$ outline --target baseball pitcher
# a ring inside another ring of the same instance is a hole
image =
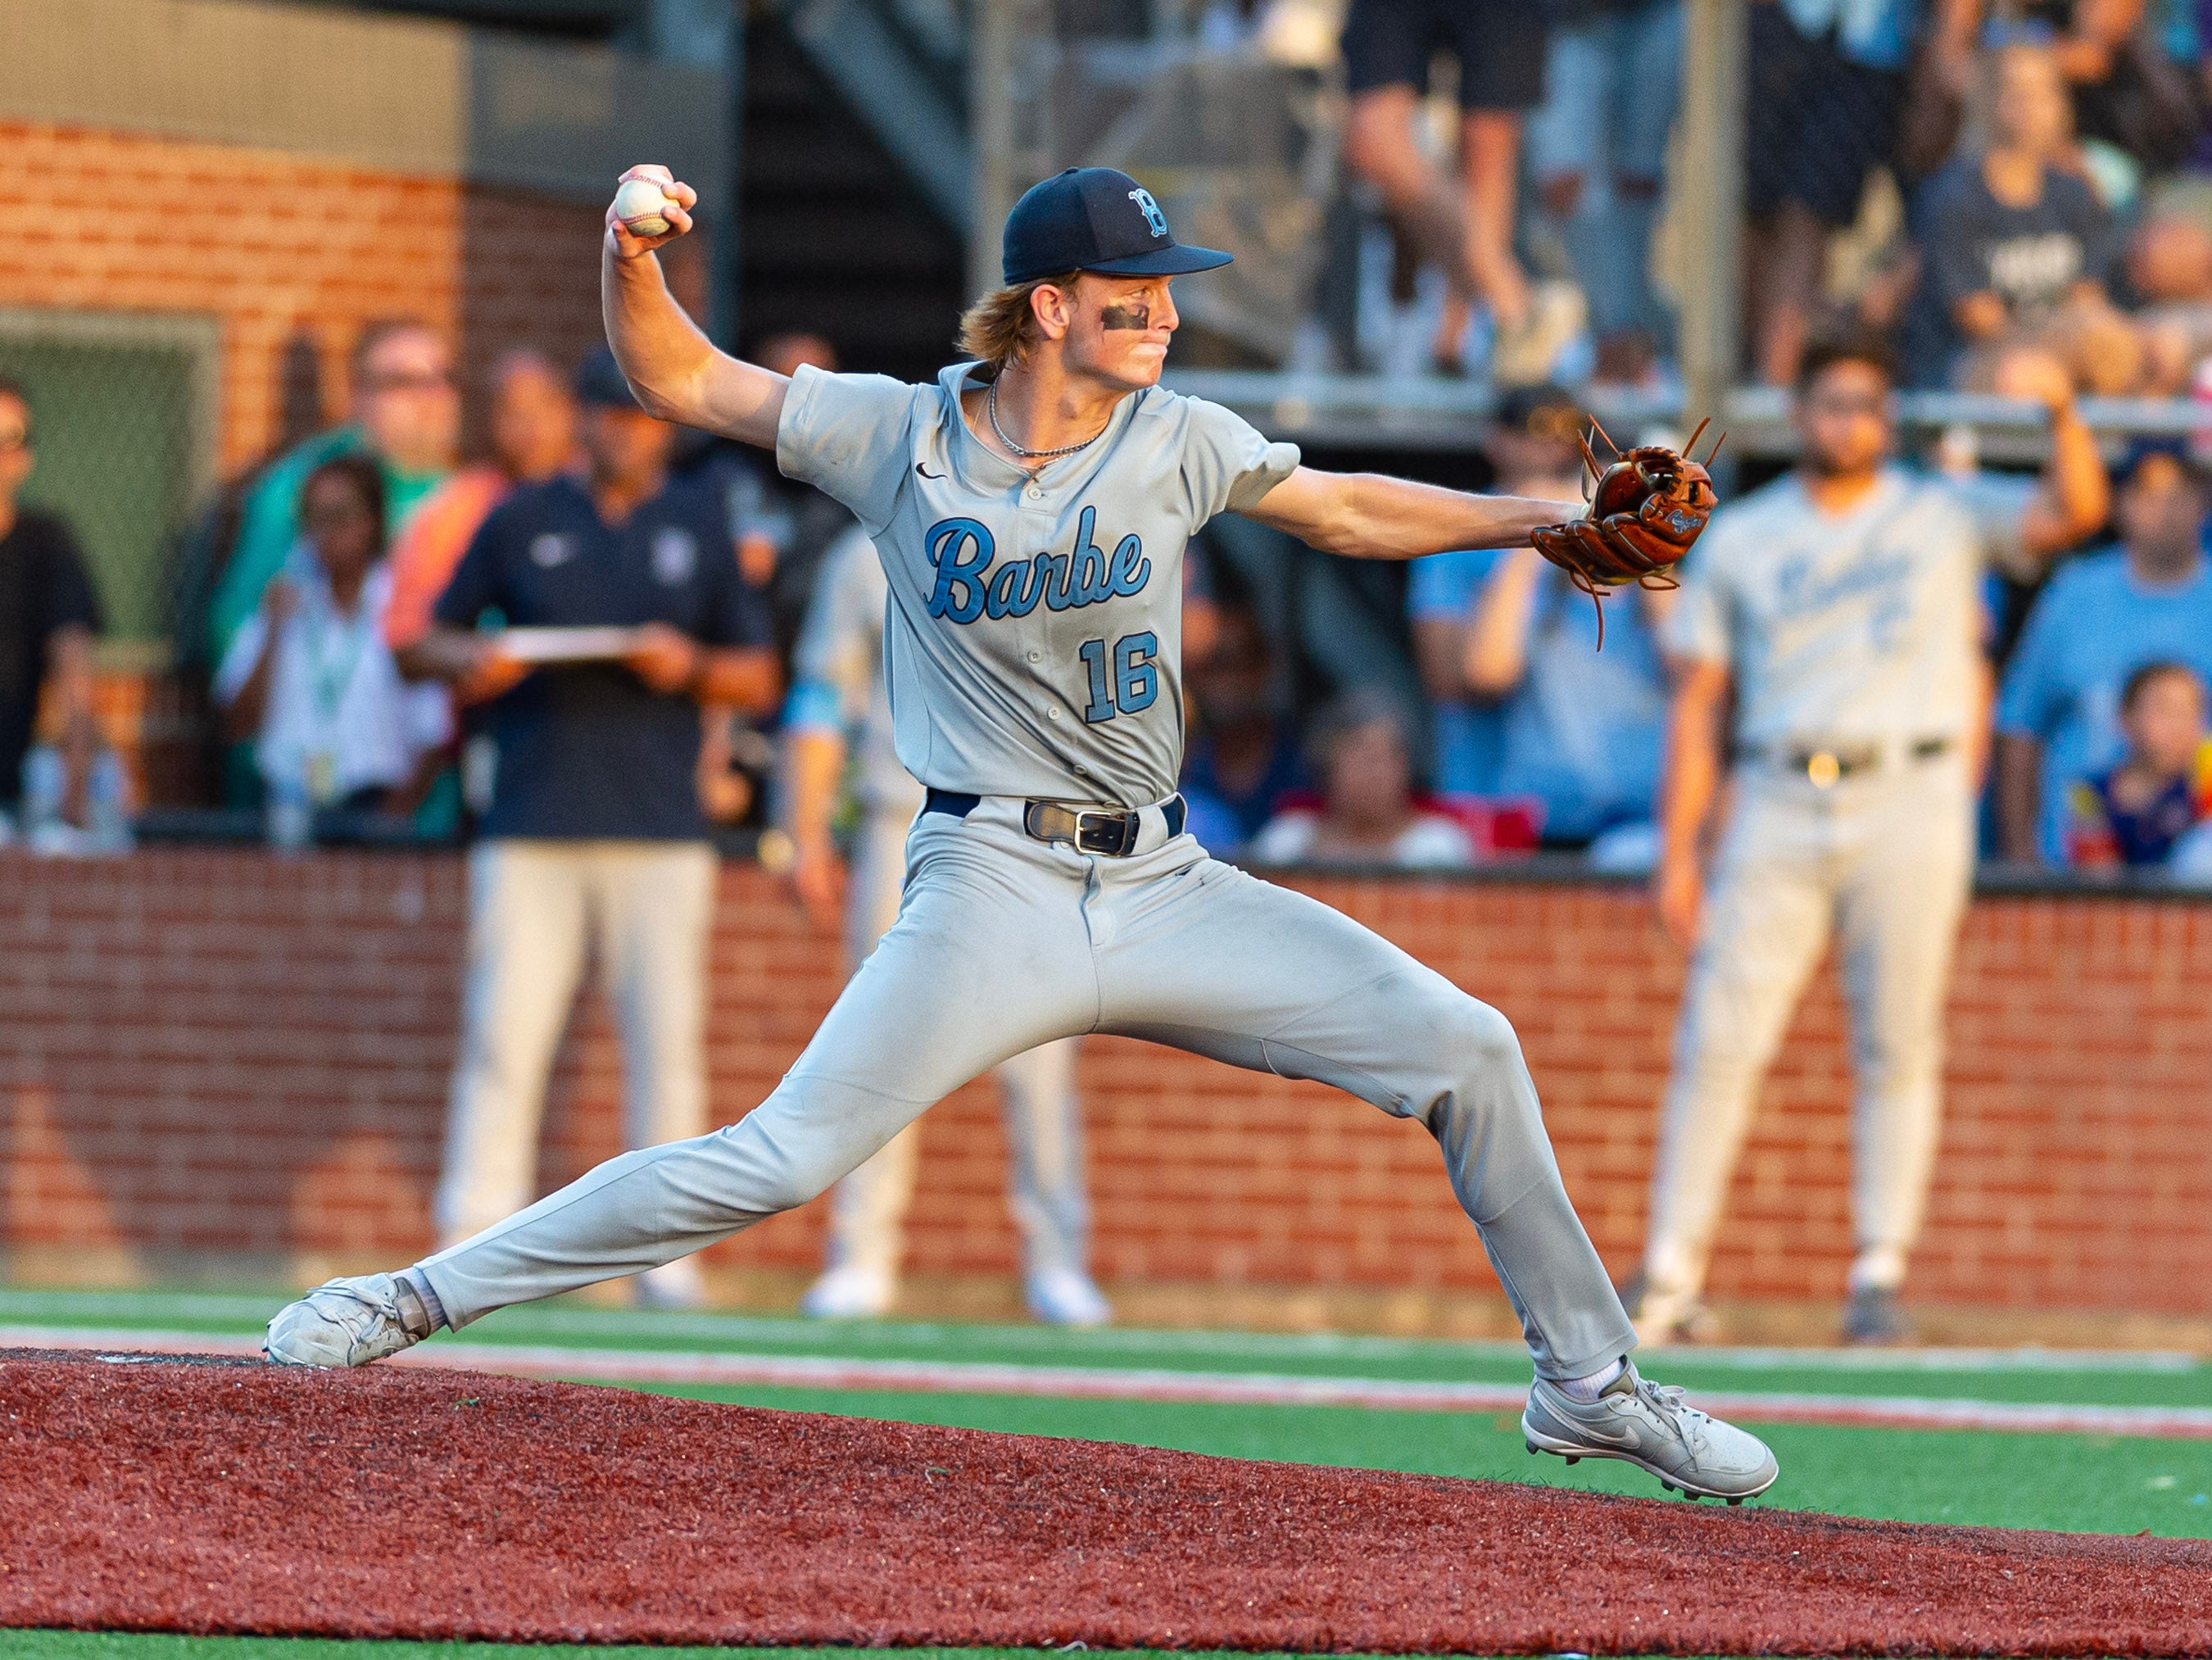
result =
[[[1627,1358],[1635,1333],[1565,1193],[1516,1037],[1502,1015],[1328,906],[1212,860],[1186,831],[1176,784],[1184,736],[1178,634],[1184,544],[1214,514],[1238,512],[1340,555],[1389,559],[1543,538],[1606,584],[1643,564],[1664,526],[1626,508],[1584,521],[1577,506],[1314,471],[1227,410],[1157,386],[1177,319],[1170,279],[1227,264],[1228,254],[1176,244],[1151,193],[1117,171],[1073,168],[1027,192],[1004,227],[1004,282],[963,319],[963,360],[926,386],[803,369],[788,380],[717,352],[670,297],[652,248],[689,228],[692,192],[653,169],[672,201],[665,233],[640,240],[611,212],[602,263],[608,334],[643,403],[656,413],[775,450],[781,470],[844,502],[874,542],[888,581],[884,664],[898,759],[928,790],[908,841],[902,909],[780,1085],[745,1118],[705,1137],[621,1156],[501,1223],[399,1273],[334,1281],[276,1314],[265,1347],[274,1361],[358,1365],[505,1305],[645,1270],[813,1198],[956,1086],[1036,1045],[1091,1031],[1140,1037],[1285,1077],[1322,1079],[1426,1129],[1521,1320],[1536,1371],[1522,1424],[1531,1450],[1627,1459],[1686,1493],[1739,1500],[1765,1490],[1778,1468],[1765,1445],[1643,1378]],[[1700,505],[1678,534],[1676,551],[1705,520]]]
[[[1978,591],[1984,560],[2025,575],[2102,522],[2108,493],[2100,458],[2060,369],[2021,386],[2050,408],[2052,451],[2041,481],[1924,477],[1892,465],[1891,368],[1876,344],[1825,344],[1808,354],[1796,394],[1799,467],[1719,514],[1691,561],[1662,639],[1678,671],[1662,802],[1661,915],[1673,933],[1696,945],[1662,1118],[1644,1272],[1631,1300],[1646,1341],[1696,1339],[1710,1324],[1698,1302],[1713,1236],[1760,1080],[1831,933],[1838,936],[1856,1076],[1851,1121],[1855,1250],[1844,1334],[1856,1341],[1895,1341],[1905,1332],[1894,1300],[1922,1217],[1939,1130],[1942,998],[1973,865],[1974,808],[1989,702]],[[1709,902],[1699,856],[1727,757],[1735,802],[1715,854]]]

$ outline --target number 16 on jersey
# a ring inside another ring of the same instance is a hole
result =
[[[1086,723],[1103,722],[1121,714],[1136,714],[1152,707],[1158,694],[1158,674],[1153,660],[1158,646],[1155,634],[1146,631],[1124,636],[1109,648],[1104,639],[1095,639],[1083,642],[1078,650],[1087,672],[1089,701],[1083,715]]]

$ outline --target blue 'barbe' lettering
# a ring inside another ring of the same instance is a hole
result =
[[[1041,601],[1055,612],[1141,593],[1153,572],[1136,533],[1123,536],[1109,555],[1096,542],[1097,509],[1085,506],[1079,516],[1073,550],[1067,553],[1041,552],[1030,561],[1010,562],[992,572],[996,544],[989,529],[975,519],[963,517],[939,521],[926,532],[926,552],[937,574],[927,604],[928,615],[963,625],[985,616],[994,618],[1027,617]]]

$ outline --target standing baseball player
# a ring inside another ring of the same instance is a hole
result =
[[[889,590],[881,560],[865,531],[851,528],[826,552],[795,654],[794,684],[787,710],[787,818],[796,851],[791,879],[802,902],[817,919],[835,919],[842,899],[849,965],[856,969],[896,920],[903,893],[908,832],[925,804],[925,790],[900,763],[882,668],[884,627]],[[1076,1038],[1046,1043],[997,1066],[1010,1158],[1011,1207],[1023,1241],[1024,1300],[1033,1315],[1048,1323],[1086,1327],[1107,1323],[1112,1310],[1087,1274],[1088,1200],[1082,1167],[1080,1110],[1075,1087]],[[828,1267],[801,1301],[802,1311],[818,1318],[872,1317],[887,1313],[896,1296],[903,1219],[915,1189],[919,1148],[919,1120],[836,1184],[830,1224]],[[853,794],[859,813],[849,878],[831,838],[848,757],[852,733]]]
[[[1698,1301],[1715,1229],[1763,1074],[1831,933],[1838,935],[1856,1081],[1852,1109],[1854,1256],[1844,1333],[1855,1341],[1896,1341],[1905,1330],[1894,1301],[1922,1218],[1939,1129],[1942,1000],[1973,864],[1973,812],[1989,703],[1978,591],[1985,560],[2025,575],[2101,523],[2108,503],[2106,472],[2062,370],[2021,386],[2049,407],[2052,448],[2041,481],[1984,478],[1969,487],[1893,465],[1890,363],[1878,344],[1828,343],[1808,351],[1796,394],[1799,467],[1720,514],[1686,567],[1685,585],[1662,638],[1675,666],[1656,897],[1669,932],[1696,946],[1661,1124],[1637,1325],[1647,1342],[1700,1337],[1707,1322]],[[1709,901],[1700,858],[1726,758],[1735,802],[1715,855]]]
[[[1627,1459],[1686,1493],[1741,1500],[1771,1485],[1777,1464],[1764,1444],[1642,1378],[1627,1358],[1635,1333],[1565,1191],[1528,1072],[1507,1020],[1408,955],[1318,902],[1213,861],[1184,830],[1176,781],[1184,733],[1178,641],[1184,544],[1207,519],[1233,510],[1340,555],[1400,559],[1456,547],[1517,544],[1577,515],[1571,506],[1311,470],[1228,410],[1157,386],[1177,317],[1169,279],[1226,264],[1228,254],[1177,245],[1150,192],[1110,168],[1068,170],[1026,192],[1004,228],[1004,282],[963,319],[963,361],[926,386],[804,369],[788,380],[717,352],[670,297],[651,248],[609,216],[602,279],[608,333],[643,402],[655,412],[775,450],[780,468],[846,502],[875,543],[889,581],[884,666],[899,758],[928,788],[908,842],[902,910],[775,1091],[742,1121],[702,1138],[621,1156],[507,1219],[400,1273],[331,1281],[272,1319],[265,1351],[283,1364],[362,1365],[496,1309],[666,1262],[817,1195],[960,1083],[1038,1044],[1092,1031],[1141,1037],[1280,1076],[1325,1080],[1425,1128],[1521,1320],[1536,1371],[1522,1425],[1531,1450]],[[688,230],[693,192],[651,168],[674,201],[671,235]]]

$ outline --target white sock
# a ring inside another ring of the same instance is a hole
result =
[[[1599,1371],[1581,1377],[1559,1380],[1557,1385],[1570,1399],[1582,1404],[1595,1404],[1607,1386],[1620,1376],[1626,1368],[1626,1359],[1618,1359]]]

